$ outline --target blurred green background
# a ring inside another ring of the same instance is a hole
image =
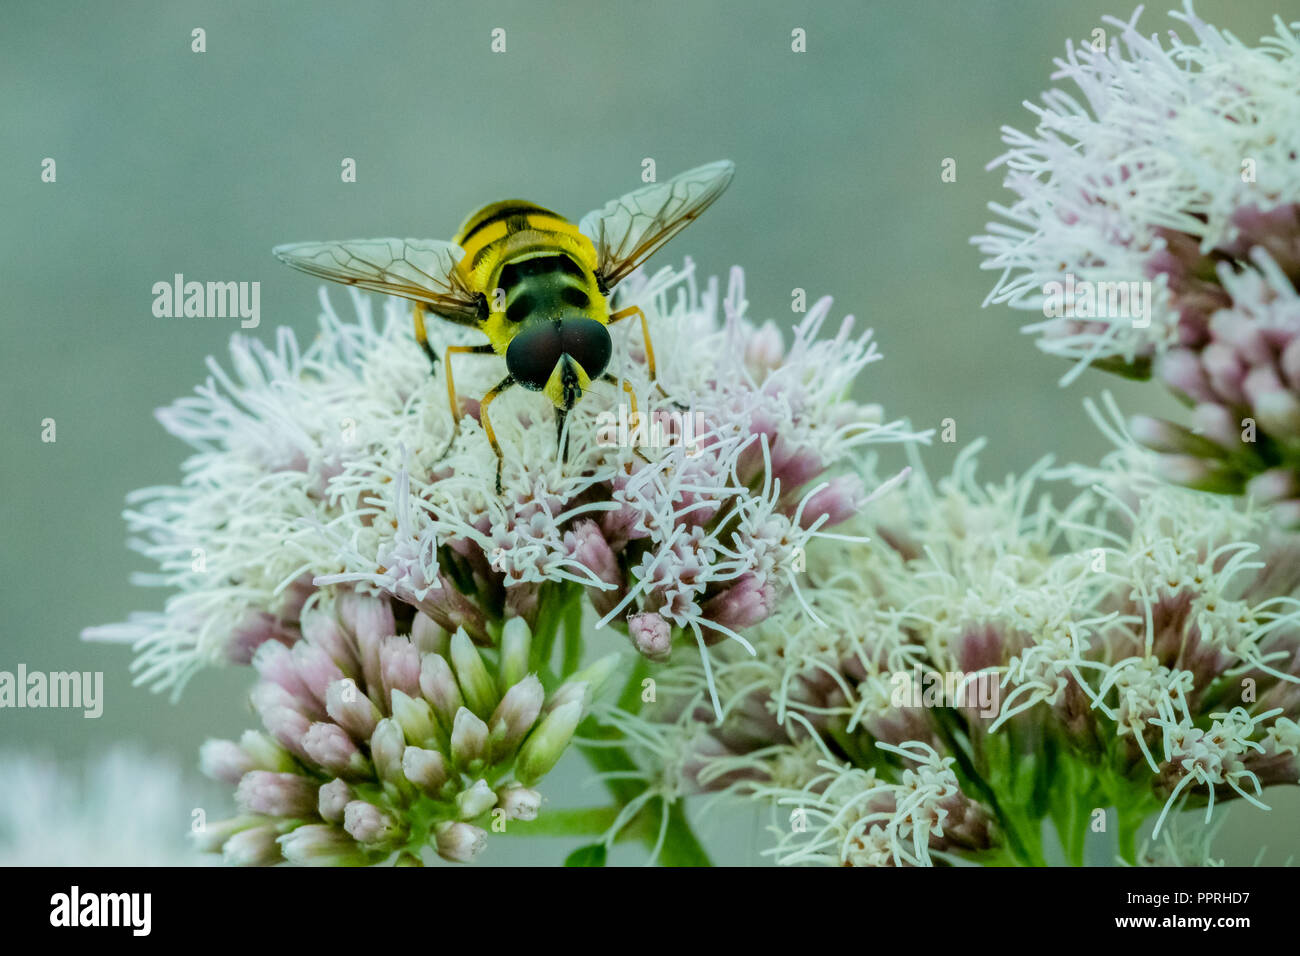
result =
[[[1044,453],[1093,462],[1107,447],[1082,411],[1081,399],[1110,386],[1127,409],[1165,407],[1155,394],[1091,372],[1066,391],[1056,385],[1064,367],[1038,353],[1008,309],[979,307],[992,281],[967,239],[987,222],[986,202],[1008,198],[985,164],[1000,153],[999,126],[1030,124],[1022,100],[1038,97],[1067,38],[1087,37],[1105,12],[1128,18],[1129,0],[894,0],[890,2],[604,2],[20,3],[9,0],[0,37],[0,201],[5,342],[1,359],[4,633],[0,669],[104,670],[107,702],[99,721],[68,711],[0,711],[0,742],[73,758],[125,737],[190,764],[203,737],[233,735],[248,725],[246,669],[202,673],[177,705],[130,686],[126,648],[82,645],[79,630],[161,605],[163,593],[127,586],[128,573],[147,565],[124,548],[123,497],[131,488],[177,481],[185,447],[164,434],[151,413],[201,381],[205,355],[222,355],[238,319],[155,319],[151,285],[172,279],[261,281],[261,327],[251,333],[268,342],[283,324],[310,338],[317,313],[316,282],[275,263],[268,251],[277,242],[379,235],[449,237],[466,213],[487,201],[521,195],[575,217],[638,184],[643,158],[654,158],[661,180],[695,164],[729,156],[739,169],[727,196],[654,262],[694,256],[704,275],[743,265],[752,315],[791,324],[791,288],[835,296],[835,314],[852,313],[874,328],[886,359],[863,373],[859,393],[925,428],[955,417],[961,443],[986,434],[985,477],[1022,469]],[[1251,862],[1264,842],[1278,862],[1297,844],[1297,794],[1276,792],[1271,815],[1237,806],[1216,848],[1232,862]],[[1270,30],[1273,13],[1300,20],[1296,2],[1200,0],[1199,14],[1251,42]],[[747,813],[716,815],[723,862],[758,862],[759,824]],[[559,861],[563,844],[493,842],[488,861]],[[596,800],[575,759],[553,800]],[[945,469],[955,446],[936,445],[924,454],[933,471]],[[1143,15],[1147,33],[1170,28],[1161,3]],[[40,442],[40,421],[57,419],[57,443]],[[57,160],[57,183],[40,182],[42,158]],[[340,182],[342,158],[357,160],[357,183]],[[490,32],[506,29],[507,53],[490,52]],[[791,53],[792,29],[807,31],[807,53]],[[191,53],[191,30],[206,30],[206,53]],[[941,162],[956,159],[957,182],[940,182]]]

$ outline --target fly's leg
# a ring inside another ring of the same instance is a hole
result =
[[[502,393],[516,384],[515,380],[512,375],[508,375],[482,398],[480,405],[480,420],[491,446],[497,457],[496,484],[496,492],[499,496],[503,494],[502,479],[503,454],[492,428],[488,410],[491,403]]]
[[[628,398],[630,409],[629,420],[635,428],[639,417],[636,395],[633,387],[630,382],[625,379],[621,380],[611,373],[607,373],[601,376],[600,380],[610,383],[616,386],[621,385]],[[636,455],[649,464],[650,461],[639,448],[633,445],[633,449]]]
[[[426,309],[422,303],[415,302],[413,315],[415,331],[415,337],[429,359],[432,365],[436,365],[438,361],[438,356],[428,342],[425,321],[425,315]]]
[[[454,345],[447,348],[443,364],[446,377],[449,403],[453,418],[453,427],[450,439],[440,458],[445,457],[449,451],[458,431],[460,416],[460,410],[455,388],[451,359],[453,354],[493,354],[494,350],[489,344],[475,346],[466,346]]]
[[[649,374],[660,396],[671,401],[680,409],[686,408],[670,398],[657,379],[656,362],[653,346],[646,316],[639,306],[632,305],[611,314],[609,318],[609,325],[634,315],[639,316],[643,337]]]

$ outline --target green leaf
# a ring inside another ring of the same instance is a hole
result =
[[[606,862],[607,851],[604,843],[597,843],[582,847],[572,853],[565,859],[564,867],[603,867]]]

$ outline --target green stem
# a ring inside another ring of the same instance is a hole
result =
[[[600,807],[548,810],[533,821],[511,821],[505,832],[512,835],[557,837],[598,836],[604,833],[614,822],[621,808],[617,806],[604,806]]]
[[[711,866],[710,860],[691,828],[680,802],[665,808],[662,798],[654,798],[623,829],[623,835],[637,835],[648,848],[653,848],[659,839],[660,828],[664,826],[664,841],[658,857],[659,864],[667,866]],[[535,663],[541,673],[549,678],[550,650],[557,636],[562,636],[563,658],[560,680],[576,671],[580,665],[585,647],[582,630],[583,601],[581,588],[575,588],[559,596],[558,607],[545,607],[539,616],[540,636],[545,650]],[[542,820],[518,826],[518,832],[542,835],[592,835],[605,832],[612,825],[620,810],[644,792],[644,785],[640,780],[617,778],[603,781],[617,806],[585,810],[551,811],[546,817],[556,818],[556,831],[535,825]],[[640,769],[622,745],[611,745],[620,738],[616,730],[605,727],[589,715],[577,728],[576,736],[583,739],[611,741],[610,745],[577,746],[597,773],[634,773]],[[617,705],[632,714],[640,710],[641,703],[641,682],[648,672],[648,663],[640,658],[629,676]],[[597,830],[581,829],[594,826],[601,821],[605,824]],[[564,830],[567,825],[580,828],[571,832]],[[668,814],[666,826],[662,823],[664,811]]]

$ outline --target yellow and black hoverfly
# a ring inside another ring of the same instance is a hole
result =
[[[665,182],[647,185],[586,214],[576,226],[555,212],[521,199],[490,204],[469,216],[453,240],[384,239],[302,243],[278,246],[272,252],[288,265],[319,277],[414,300],[415,337],[434,363],[439,360],[426,339],[425,312],[482,331],[490,341],[479,346],[448,346],[443,364],[454,421],[460,417],[451,366],[452,353],[493,354],[505,357],[508,375],[480,400],[480,421],[498,460],[496,486],[500,495],[502,455],[487,412],[493,399],[515,385],[544,393],[557,410],[557,433],[562,439],[565,417],[593,381],[620,382],[605,371],[613,350],[607,325],[632,316],[640,317],[650,376],[655,379],[654,355],[646,317],[636,304],[611,313],[608,299],[618,284],[716,200],[733,178],[734,164],[724,160],[695,168]]]

